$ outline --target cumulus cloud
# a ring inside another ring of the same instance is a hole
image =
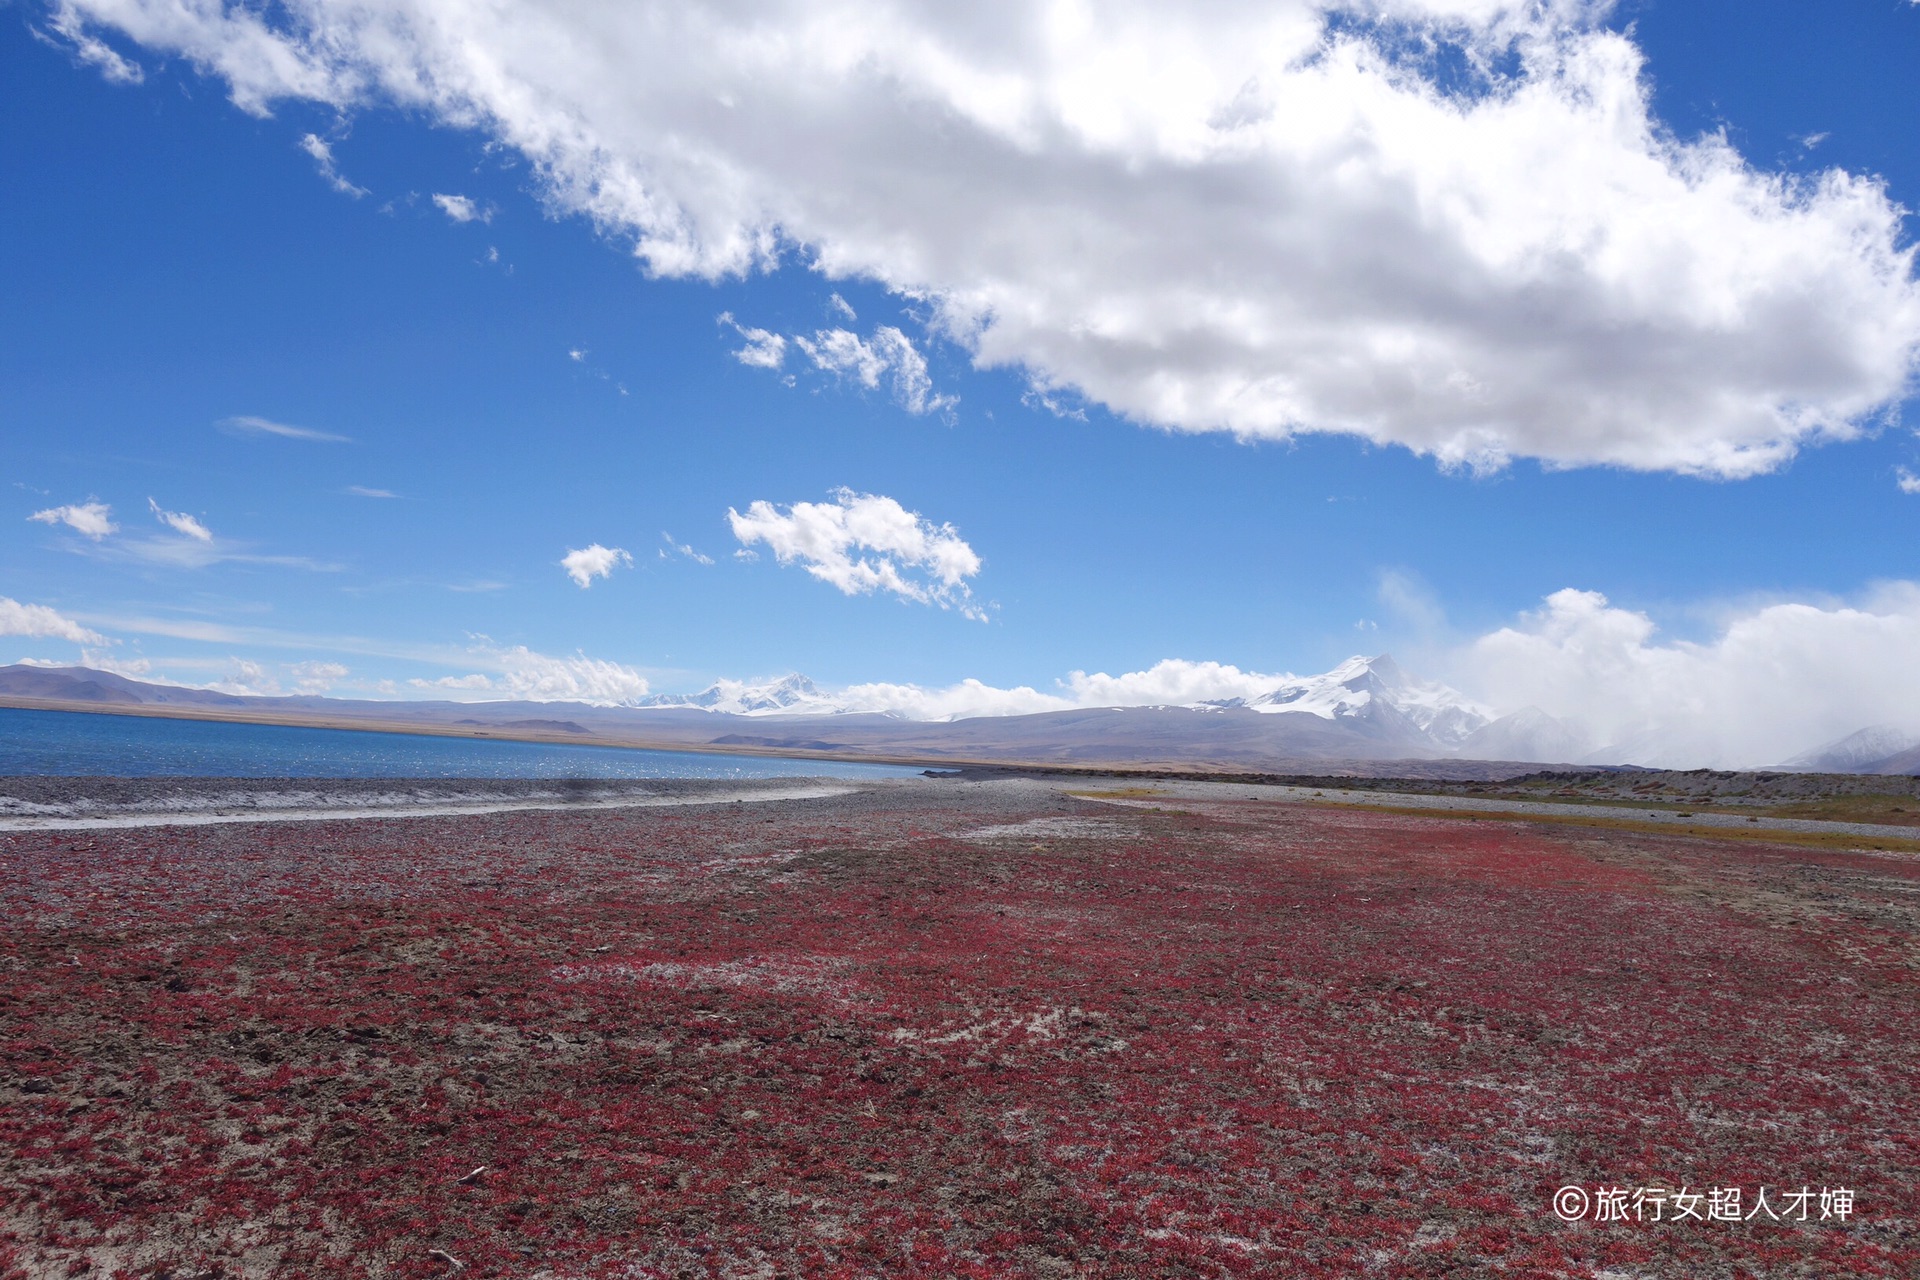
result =
[[[351,439],[343,435],[306,427],[291,425],[252,415],[239,415],[220,420],[216,425],[230,434],[243,435],[268,435],[281,438],[330,443],[348,443]]]
[[[213,534],[202,522],[190,514],[165,510],[150,496],[149,502],[150,510],[158,521],[179,533],[202,543],[213,543]]]
[[[1629,33],[1606,28],[1603,0],[1225,0],[1204,6],[902,3],[883,7],[828,0],[713,7],[644,0],[599,3],[310,0],[286,7],[142,0],[58,0],[56,28],[77,45],[107,31],[222,78],[243,110],[295,98],[344,110],[386,104],[486,134],[528,158],[549,201],[625,238],[653,274],[718,277],[774,267],[786,254],[832,279],[865,278],[909,298],[980,366],[1018,369],[1045,396],[1072,392],[1145,424],[1266,439],[1322,430],[1405,446],[1454,464],[1494,466],[1511,457],[1740,477],[1779,465],[1805,443],[1864,431],[1909,390],[1920,340],[1920,293],[1898,210],[1878,180],[1834,169],[1803,177],[1751,165],[1721,134],[1678,139],[1652,115],[1644,57]]]
[[[152,661],[144,658],[118,658],[108,650],[93,648],[82,648],[80,665],[93,669],[158,684],[177,686],[177,682],[154,673]]]
[[[1899,489],[1902,493],[1912,495],[1920,494],[1920,475],[1903,466],[1896,469],[1896,482]]]
[[[52,525],[64,525],[96,542],[118,531],[118,526],[111,519],[110,505],[90,499],[87,503],[65,505],[46,509],[32,513],[27,519]]]
[[[477,664],[487,667],[488,671],[430,679],[413,679],[409,683],[417,688],[488,694],[512,700],[587,702],[598,705],[630,705],[648,694],[648,681],[633,667],[580,654],[558,657],[538,653],[523,645],[504,648],[484,642],[472,648]]]
[[[433,203],[451,220],[457,223],[481,222],[489,223],[493,215],[493,208],[480,206],[471,198],[463,195],[434,193],[432,197]]]
[[[610,577],[612,571],[622,563],[630,566],[633,562],[631,555],[623,549],[606,547],[596,542],[585,548],[569,550],[559,563],[573,581],[583,589],[590,587],[593,579]]]
[[[213,691],[239,696],[279,696],[283,691],[278,681],[262,664],[249,659],[230,657],[224,678],[202,686]]]
[[[270,666],[249,658],[229,656],[221,679],[197,687],[238,696],[277,697],[290,693],[306,696],[325,696],[338,681],[350,674],[350,668],[335,661],[311,660]],[[140,677],[169,685],[175,682],[145,674],[151,665],[142,660]],[[122,670],[121,674],[136,674],[129,670]],[[291,681],[291,689],[282,681]],[[88,665],[98,665],[90,660]]]
[[[976,679],[968,679],[949,686],[931,689],[912,684],[878,682],[852,685],[835,697],[850,712],[891,714],[908,720],[943,721],[976,717],[1031,714],[1068,709],[1074,705],[1071,701],[1024,686],[1009,689],[992,686]]]
[[[827,503],[798,502],[782,511],[763,499],[753,502],[744,515],[730,507],[727,514],[733,534],[745,550],[763,542],[782,565],[800,564],[806,572],[850,595],[885,591],[911,601],[958,608],[967,616],[985,621],[985,613],[973,604],[966,580],[980,572],[981,559],[950,524],[935,525],[890,497],[858,493],[841,487]]]
[[[0,635],[66,640],[81,645],[103,645],[108,643],[104,637],[44,605],[23,603],[7,597],[0,597]]]
[[[1292,676],[1255,673],[1217,662],[1164,659],[1148,669],[1114,676],[1073,671],[1063,683],[1078,706],[1182,705],[1255,698],[1296,679]]]
[[[355,184],[339,173],[330,143],[313,133],[306,133],[299,141],[300,148],[314,160],[317,171],[335,192],[357,199],[369,194],[367,190]]]
[[[1920,732],[1920,583],[1901,582],[1881,586],[1858,604],[1772,603],[1732,612],[1708,641],[1662,640],[1655,621],[1644,612],[1618,607],[1597,592],[1567,589],[1547,597],[1539,610],[1478,639],[1459,656],[1462,681],[1506,711],[1531,704],[1584,731],[1600,755],[1636,763],[1688,768],[1772,765],[1865,727],[1885,723]]]

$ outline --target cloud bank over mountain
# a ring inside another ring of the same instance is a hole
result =
[[[1655,118],[1632,35],[1603,26],[1608,6],[1579,0],[1227,0],[1203,6],[769,0],[723,7],[635,2],[300,0],[266,8],[197,0],[57,0],[49,29],[111,78],[137,79],[142,58],[182,57],[221,81],[246,111],[298,99],[350,111],[392,106],[483,134],[529,158],[553,207],[587,216],[662,276],[724,277],[800,261],[832,278],[865,278],[917,301],[929,327],[984,366],[1017,369],[1043,399],[1072,392],[1146,425],[1263,438],[1338,431],[1478,468],[1520,458],[1737,477],[1775,468],[1806,443],[1862,433],[1910,389],[1920,337],[1920,295],[1897,209],[1876,179],[1835,170],[1803,178],[1755,167],[1721,137],[1676,138]],[[748,346],[751,364],[775,365],[775,345]]]
[[[1885,724],[1920,732],[1920,583],[1900,582],[1879,586],[1858,603],[1777,602],[1731,611],[1705,641],[1660,640],[1656,622],[1645,612],[1617,607],[1599,593],[1569,589],[1549,595],[1539,610],[1474,641],[1455,657],[1462,683],[1507,708],[1533,705],[1577,730],[1598,757],[1679,768],[1774,765],[1866,727]]]
[[[1254,672],[1218,662],[1169,659],[1132,673],[1072,672],[1047,687],[1000,687],[972,679],[941,687],[875,681],[824,691],[802,677],[760,683],[724,681],[701,695],[655,696],[651,705],[697,706],[749,715],[876,713],[932,721],[1116,707],[1174,707],[1306,713],[1336,722],[1388,712],[1409,726],[1405,744],[1480,758],[1692,768],[1744,768],[1823,758],[1819,749],[1870,730],[1847,750],[1863,762],[1878,744],[1920,739],[1920,583],[1885,583],[1856,604],[1770,603],[1728,613],[1707,640],[1663,639],[1649,614],[1613,605],[1601,594],[1568,588],[1548,596],[1539,609],[1438,656],[1437,661],[1467,691],[1405,674],[1389,658],[1354,658],[1321,675]]]

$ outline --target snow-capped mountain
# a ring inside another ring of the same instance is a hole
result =
[[[1388,654],[1370,658],[1354,656],[1323,675],[1291,679],[1268,692],[1249,699],[1233,699],[1204,704],[1210,706],[1243,706],[1262,713],[1300,712],[1335,721],[1382,719],[1402,720],[1435,746],[1453,748],[1494,719],[1492,712],[1445,685],[1410,678]]]
[[[805,675],[793,674],[774,681],[758,684],[722,679],[697,694],[660,694],[642,698],[633,705],[651,708],[688,708],[742,716],[840,714],[849,708],[820,689]]]
[[[1529,706],[1476,728],[1458,743],[1459,755],[1475,759],[1560,763],[1581,762],[1592,750],[1592,746],[1577,729],[1534,706]]]
[[[1826,743],[1786,762],[1783,768],[1819,772],[1877,771],[1876,766],[1920,746],[1920,736],[1895,726],[1882,724],[1867,727],[1834,741]]]
[[[1155,702],[1150,705],[1207,712],[1245,710],[1270,715],[1293,714],[1311,716],[1361,740],[1401,746],[1418,754],[1452,753],[1494,718],[1491,712],[1447,686],[1410,677],[1389,656],[1353,657],[1327,673],[1308,677],[1285,677],[1246,696],[1193,702]],[[652,695],[636,704],[642,708],[689,709],[751,717],[818,716],[870,713],[909,721],[930,718],[903,696],[915,690],[908,686],[864,686],[857,690],[825,691],[805,676],[796,674],[762,684],[722,679],[699,693]],[[1033,699],[1004,711],[939,714],[931,718],[949,720],[1094,709],[1094,702],[1033,693]]]

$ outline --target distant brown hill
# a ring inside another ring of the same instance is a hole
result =
[[[679,707],[602,707],[582,703],[377,701],[304,696],[242,696],[147,683],[86,667],[0,666],[0,705],[636,747],[947,764],[1020,764],[1099,768],[1141,767],[1232,772],[1335,773],[1469,779],[1518,775],[1538,765],[1446,759],[1412,736],[1397,719],[1335,721],[1303,712],[1262,713],[1243,708],[1200,710],[1177,707],[1102,708],[936,722],[909,721],[876,714],[746,716]]]

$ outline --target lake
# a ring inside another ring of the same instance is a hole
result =
[[[247,724],[111,714],[0,708],[0,776],[27,775],[148,777],[155,776],[343,778],[673,778],[874,777],[915,775],[918,768],[893,765],[524,742],[342,729]]]

